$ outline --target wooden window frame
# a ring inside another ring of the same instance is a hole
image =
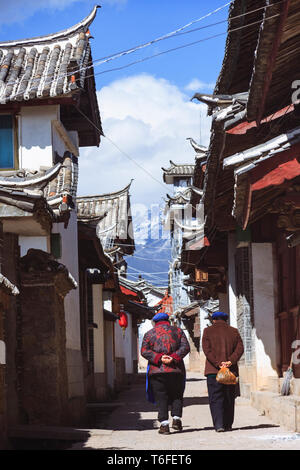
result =
[[[0,173],[6,171],[11,171],[18,170],[19,168],[19,148],[18,127],[18,119],[16,113],[8,112],[3,112],[5,111],[1,112],[0,111],[0,116],[11,116],[12,118],[13,130],[12,128],[13,134],[13,151],[14,163],[14,167],[10,168],[2,168],[1,165],[1,161],[0,164]]]

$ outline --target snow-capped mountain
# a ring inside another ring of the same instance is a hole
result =
[[[127,276],[131,280],[138,280],[140,275],[154,285],[161,286],[167,286],[168,282],[168,276],[169,264],[171,257],[171,249],[169,233],[163,230],[161,224],[161,217],[151,217],[149,212],[148,218],[134,218],[134,232],[136,249],[133,256],[125,257],[128,264]]]

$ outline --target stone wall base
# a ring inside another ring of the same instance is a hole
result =
[[[257,390],[257,376],[256,365],[248,365],[240,364],[239,367],[239,378],[240,392],[241,396],[245,398],[250,399],[251,392],[253,392]]]
[[[95,396],[97,401],[105,401],[108,395],[108,390],[106,380],[106,376],[104,372],[102,373],[95,373],[94,376]]]
[[[121,357],[116,357],[115,360],[115,368],[116,372],[115,381],[115,389],[117,392],[123,390],[127,383],[126,372],[125,374],[126,369],[125,362],[125,358]]]
[[[67,348],[66,351],[67,366],[68,380],[68,397],[71,398],[84,396],[84,387],[83,370],[83,366],[82,351],[77,349]]]
[[[87,426],[88,422],[87,412],[86,405],[86,401],[85,397],[73,397],[68,400],[68,420],[67,425],[70,426]]]
[[[257,391],[251,393],[250,399],[252,407],[253,406],[262,413],[269,417],[274,423],[282,426],[289,430],[296,432],[300,432],[300,397],[295,395],[283,396],[267,391]]]
[[[296,396],[299,396],[300,398],[300,380],[299,378],[295,379],[295,378],[291,380],[291,393]],[[283,380],[281,379],[280,379],[281,381]]]
[[[0,450],[3,450],[8,449],[7,429],[6,420],[4,415],[2,414],[0,414]]]

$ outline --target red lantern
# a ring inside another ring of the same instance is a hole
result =
[[[124,310],[123,311],[123,307],[121,304],[120,308],[119,319],[119,324],[123,331],[123,336],[125,335],[125,331],[128,326],[128,319],[126,314]]]

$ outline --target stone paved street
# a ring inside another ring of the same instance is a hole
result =
[[[235,419],[233,431],[220,434],[216,433],[212,427],[206,388],[206,381],[199,373],[188,373],[184,404],[183,431],[179,433],[171,430],[172,435],[159,435],[157,431],[156,411],[154,407],[145,400],[144,383],[141,379],[119,395],[117,402],[122,404],[98,424],[98,430],[91,431],[91,435],[86,442],[73,445],[72,449],[147,450],[209,450],[218,449],[243,450],[247,449],[264,450],[300,450],[300,433],[294,433],[274,424],[265,416],[261,416],[258,411],[251,407],[245,399],[237,398],[236,405]]]

